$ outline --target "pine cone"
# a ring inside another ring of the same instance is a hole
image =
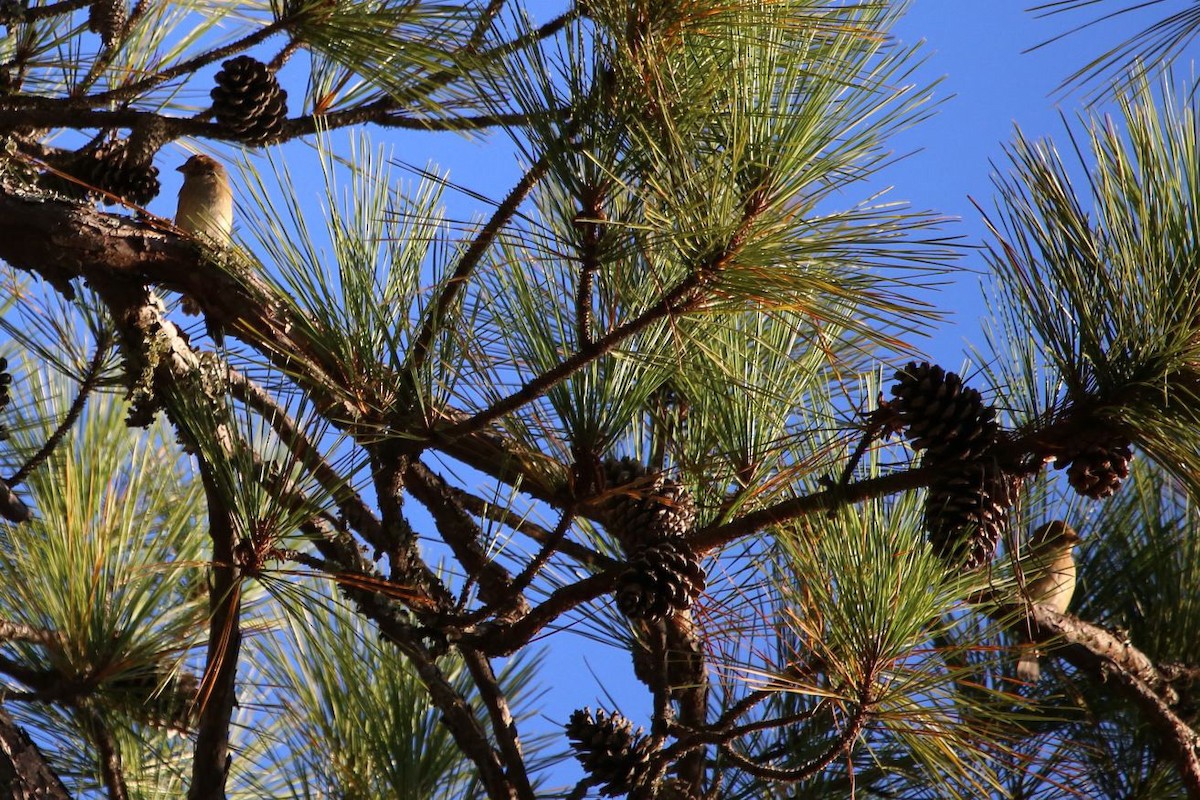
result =
[[[914,450],[927,450],[927,458],[941,462],[957,459],[967,460],[981,455],[996,439],[998,432],[994,409],[984,405],[980,392],[964,385],[959,375],[927,362],[910,362],[905,368],[896,372],[891,392],[895,399],[889,404],[900,426],[907,429],[907,436]]]
[[[213,102],[212,110],[217,121],[230,135],[249,144],[260,145],[279,136],[287,114],[287,94],[280,86],[275,75],[268,70],[267,66],[253,57],[242,55],[224,62],[222,70],[215,76],[217,85],[210,92]]]
[[[645,467],[627,456],[620,459],[607,459],[604,465],[608,489],[613,496],[606,510],[606,525],[628,553],[667,537],[681,537],[690,531],[695,524],[696,514],[694,500],[687,489],[675,481],[660,475],[648,479]]]
[[[146,205],[161,191],[157,168],[150,162],[132,158],[126,142],[114,140],[103,143],[89,153],[83,154],[69,170],[74,175],[86,184],[137,205]],[[106,195],[101,195],[102,203],[111,204],[117,202]]]
[[[574,711],[565,729],[576,756],[588,774],[600,781],[599,791],[605,797],[620,797],[644,790],[646,786],[652,747],[639,728],[635,733],[631,722],[618,713],[610,715],[600,709],[593,718],[590,708]]]
[[[705,574],[696,555],[681,541],[669,538],[638,549],[630,559],[629,567],[621,577],[616,594],[617,608],[627,616],[652,622],[689,608],[705,587]]]
[[[990,562],[1008,525],[1008,510],[1016,500],[1020,483],[1019,479],[1005,473],[992,461],[976,461],[968,464],[962,469],[943,476],[930,486],[925,512],[925,523],[931,544],[938,556],[967,570]]]
[[[606,480],[606,485],[610,488],[624,485],[645,477],[647,473],[646,467],[636,460],[628,456],[623,456],[619,458],[607,458],[603,463],[603,469]]]
[[[1111,439],[1104,442],[1093,442],[1082,447],[1069,455],[1056,461],[1056,468],[1061,469],[1065,468],[1068,481],[1078,494],[1094,499],[1104,499],[1114,494],[1129,473],[1129,466],[1133,455],[1129,442],[1123,439]]]
[[[103,43],[107,47],[111,46],[120,36],[125,26],[128,16],[128,11],[124,0],[93,0],[89,9],[88,29],[99,34]]]

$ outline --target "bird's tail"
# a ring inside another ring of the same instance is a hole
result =
[[[1026,683],[1033,684],[1037,683],[1040,677],[1039,652],[1036,647],[1027,644],[1022,646],[1016,669],[1017,678]]]

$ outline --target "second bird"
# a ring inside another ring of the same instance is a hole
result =
[[[1061,614],[1065,613],[1071,601],[1076,583],[1076,566],[1072,551],[1080,539],[1077,533],[1064,522],[1054,521],[1040,527],[1033,533],[1024,593],[1030,602],[1046,606]],[[1036,683],[1040,677],[1039,650],[1031,643],[1022,643],[1016,672],[1019,679],[1029,683]]]

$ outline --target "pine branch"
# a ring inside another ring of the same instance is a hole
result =
[[[750,512],[728,523],[711,525],[688,536],[689,546],[701,553],[711,551],[737,539],[766,528],[808,515],[833,510],[842,506],[927,486],[937,477],[938,469],[930,467],[921,467],[878,477],[869,478],[784,501],[769,507]]]
[[[200,708],[188,800],[224,800],[230,760],[229,745],[230,722],[236,702],[236,676],[241,647],[241,575],[236,565],[236,545],[232,511],[226,506],[224,493],[215,480],[210,467],[201,459],[201,475],[208,503],[209,533],[213,548],[213,563],[210,569],[210,616],[207,660],[198,700]]]
[[[237,370],[228,366],[226,373],[231,396],[257,411],[265,419],[296,459],[337,502],[339,510],[350,526],[360,533],[367,542],[382,550],[386,545],[383,535],[381,522],[363,499],[320,453],[318,449],[284,407],[259,385]]]
[[[824,752],[798,767],[792,768],[779,768],[762,765],[740,753],[734,747],[732,742],[727,742],[722,745],[722,751],[739,767],[748,773],[764,780],[785,783],[795,783],[813,777],[851,748],[871,716],[865,703],[856,705],[848,720],[843,724],[842,729],[826,748]]]
[[[1200,737],[1171,708],[1179,699],[1170,681],[1153,661],[1124,638],[1070,614],[1059,614],[1046,606],[1034,604],[1027,610],[1031,633],[1036,642],[1054,638],[1070,646],[1057,651],[1075,666],[1102,681],[1114,683],[1140,707],[1160,739],[1165,751],[1170,753],[1190,798],[1200,798]]]
[[[404,484],[403,478],[407,467],[407,459],[397,454],[395,447],[386,442],[372,450],[372,477],[381,513],[391,566],[391,578],[419,587],[424,598],[428,599],[441,612],[449,612],[455,605],[454,599],[444,583],[423,559],[417,546],[417,536],[402,511]],[[419,613],[423,609],[413,608]]]
[[[734,261],[745,245],[754,223],[766,208],[768,199],[765,192],[757,189],[746,199],[739,224],[718,251],[706,257],[651,307],[633,319],[615,328],[597,340],[585,351],[578,351],[555,366],[530,379],[521,389],[499,400],[462,423],[440,431],[440,435],[454,437],[476,432],[503,416],[540,397],[560,382],[602,356],[609,354],[622,343],[660,321],[696,310],[707,300],[706,292],[718,278],[722,270]]]
[[[514,530],[545,546],[552,542],[554,549],[597,571],[614,566],[616,561],[581,544],[557,535],[556,531],[550,531],[496,503],[489,502],[458,487],[448,485],[447,490],[459,505],[469,512],[479,517],[493,520]]]
[[[50,646],[57,646],[61,645],[62,640],[60,635],[51,630],[35,628],[24,624],[0,619],[0,641],[25,641]]]
[[[192,73],[204,67],[253,47],[294,24],[294,20],[284,19],[275,21],[235,41],[197,55],[187,60],[153,74],[139,81],[115,89],[80,97],[73,101],[73,105],[80,108],[97,106],[102,107],[136,99],[145,93],[178,77]],[[22,107],[22,98],[11,99],[8,107]]]
[[[511,655],[526,645],[540,630],[571,609],[614,589],[616,583],[624,569],[624,565],[558,588],[541,604],[535,607],[526,615],[510,623],[491,622],[480,626],[476,631],[463,636],[464,647],[476,647],[490,657],[502,657]]]
[[[506,698],[487,659],[475,650],[460,649],[462,656],[490,718],[493,732],[504,760],[505,771],[513,787],[513,795],[521,800],[534,800],[535,794],[526,770],[525,760],[515,722]]]
[[[407,489],[431,514],[444,541],[448,544],[471,581],[478,581],[481,599],[488,605],[511,608],[518,613],[528,609],[528,604],[521,592],[523,588],[515,585],[511,575],[495,561],[487,558],[479,544],[483,537],[483,533],[465,511],[458,505],[445,480],[417,460],[408,465],[405,473]]]
[[[120,750],[111,732],[98,714],[90,713],[88,721],[88,727],[96,746],[100,761],[100,769],[108,800],[128,800],[129,795],[122,767]]]

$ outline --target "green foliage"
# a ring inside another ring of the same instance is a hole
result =
[[[7,263],[0,319],[15,377],[0,444],[0,665],[4,703],[74,793],[118,797],[572,798],[637,786],[638,798],[981,797],[1153,797],[1200,793],[1194,730],[1200,677],[1194,501],[1200,491],[1200,276],[1197,266],[1199,127],[1196,94],[1134,74],[1114,91],[1118,116],[1085,115],[1070,135],[1076,162],[1018,131],[989,216],[993,315],[965,403],[940,381],[888,398],[890,376],[942,317],[931,289],[957,262],[942,218],[866,188],[889,165],[893,138],[931,114],[932,87],[915,79],[923,54],[891,36],[903,2],[585,2],[536,21],[505,2],[191,0],[135,7],[0,3],[0,255]],[[199,244],[162,219],[96,211],[80,181],[137,169],[150,176],[164,146],[223,147],[238,195],[235,246]],[[211,121],[211,75],[230,57],[250,54],[292,91],[293,106],[260,157],[244,150],[235,91]],[[505,195],[489,199],[419,148],[445,134],[496,130],[516,152],[522,172]],[[1030,531],[1057,519],[1085,534],[1072,613],[1031,606]],[[603,654],[598,698],[580,687],[578,711],[540,708],[539,687],[577,679],[549,674],[541,644]],[[630,719],[647,728],[636,751],[571,760],[570,719]],[[996,558],[973,569],[937,554],[925,528],[953,506],[953,536],[1003,535]],[[984,441],[967,455],[931,441],[995,418]],[[1036,644],[1046,671],[1038,685],[1019,684],[1011,665]],[[1196,18],[1187,13],[1146,36],[1172,53]],[[372,142],[392,128],[424,131],[392,149]],[[632,583],[654,618],[622,614]],[[88,21],[101,11],[121,20],[98,36]],[[1124,50],[1091,65],[1104,72]]]

